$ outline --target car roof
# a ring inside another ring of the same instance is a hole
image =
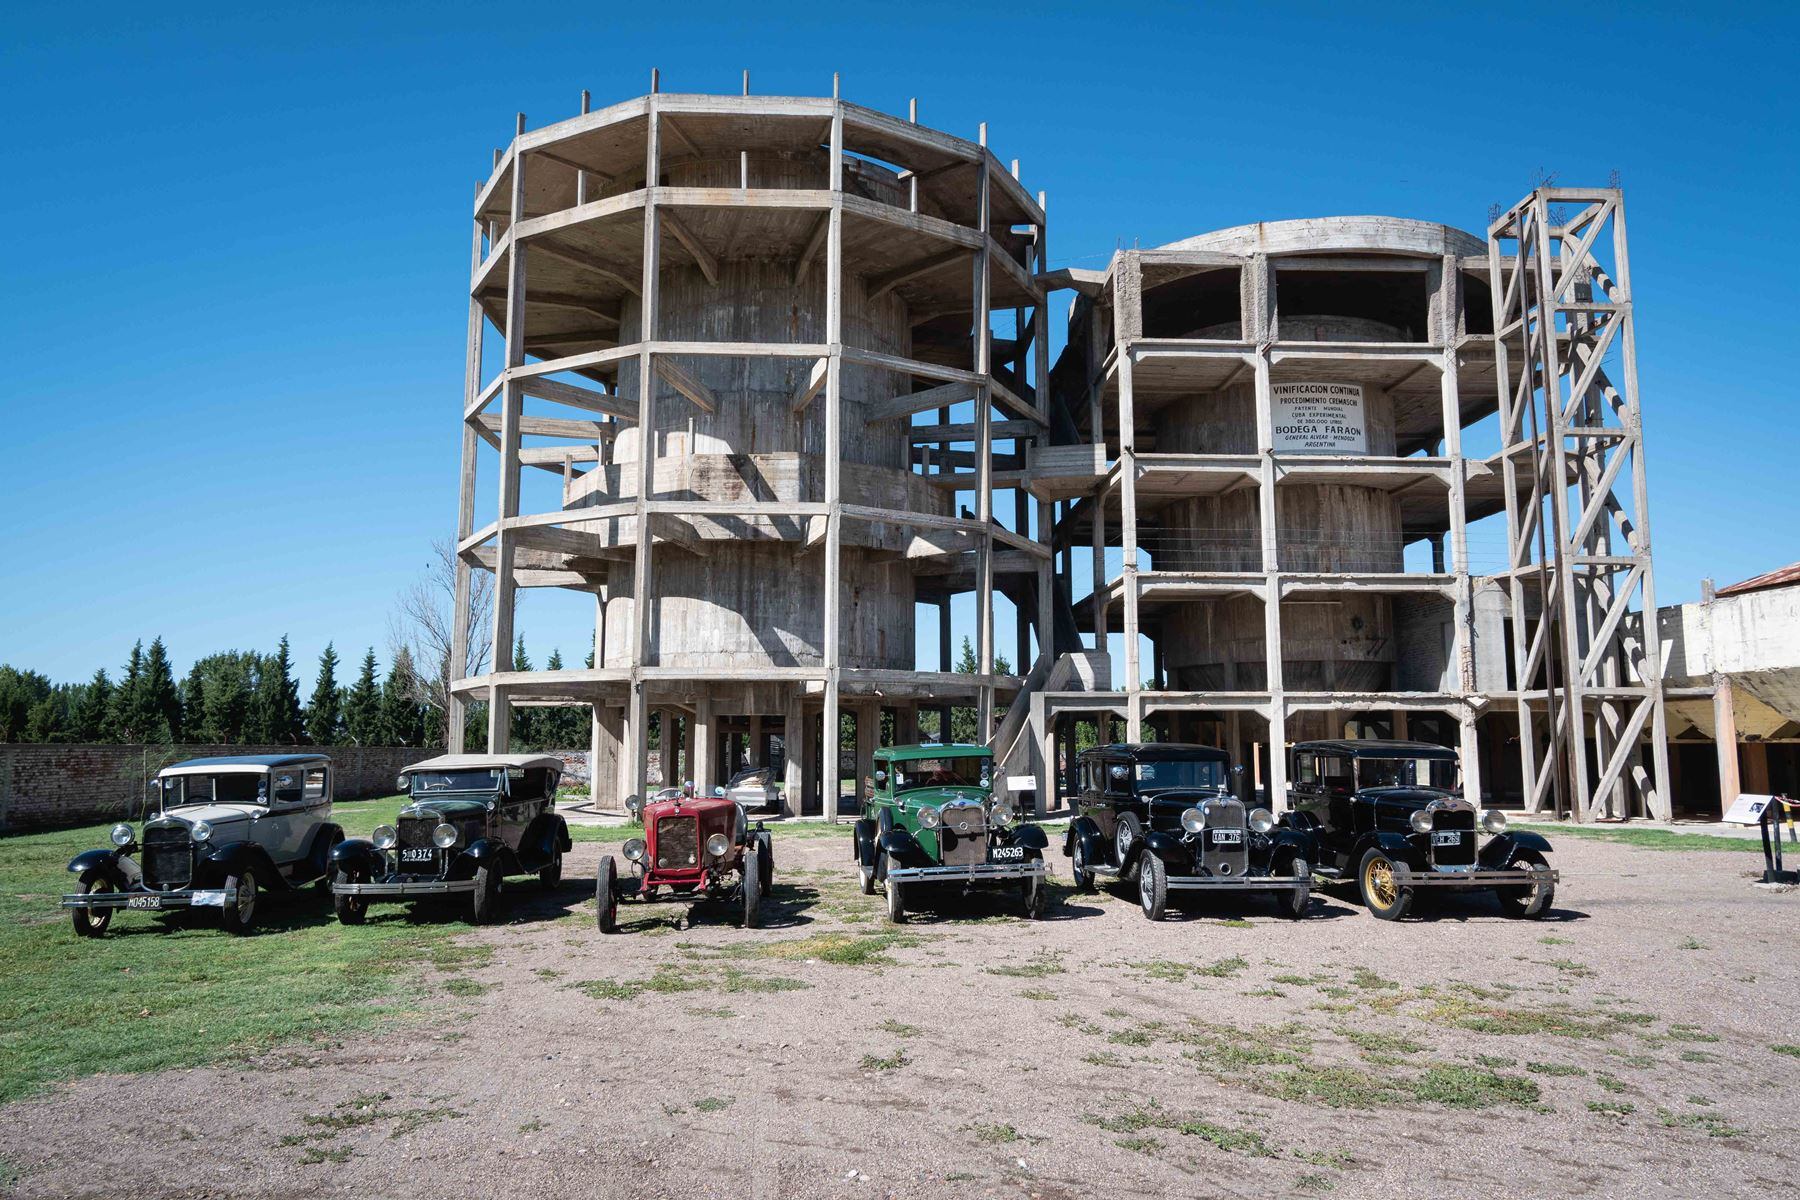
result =
[[[1083,755],[1114,756],[1146,761],[1229,761],[1229,752],[1223,749],[1204,745],[1177,743],[1113,743],[1084,750]]]
[[[329,757],[322,754],[304,754],[221,756],[196,758],[173,764],[162,769],[158,775],[176,775],[218,773],[261,773],[274,768],[307,764],[329,764]]]
[[[472,770],[502,768],[546,768],[561,771],[564,765],[562,760],[552,755],[523,753],[519,754],[455,754],[443,755],[403,767],[403,773],[427,770]]]
[[[1455,760],[1458,756],[1454,749],[1431,743],[1399,740],[1359,739],[1313,740],[1296,744],[1294,750],[1311,750],[1359,758],[1425,758]]]
[[[951,743],[947,744],[926,744],[895,746],[877,750],[874,756],[876,760],[896,762],[946,758],[979,757],[992,757],[992,748],[980,745]]]

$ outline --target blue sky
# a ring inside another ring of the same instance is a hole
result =
[[[121,661],[133,640],[162,634],[178,667],[214,648],[268,648],[287,632],[304,674],[329,639],[348,660],[385,643],[393,601],[453,525],[471,188],[523,109],[534,127],[573,113],[584,86],[600,105],[644,91],[653,65],[670,91],[735,91],[746,67],[759,92],[821,95],[841,70],[845,97],[897,113],[916,95],[923,121],[970,137],[985,119],[993,147],[1050,196],[1052,264],[1100,267],[1118,245],[1153,245],[1247,220],[1383,212],[1478,228],[1548,172],[1573,185],[1622,178],[1629,210],[1660,601],[1696,599],[1703,575],[1730,581],[1800,558],[1793,515],[1796,400],[1789,350],[1800,260],[1788,235],[1796,177],[1792,78],[1798,18],[1774,6],[1490,6],[1449,14],[1432,6],[1004,5],[718,5],[288,5],[268,14],[237,5],[14,5],[0,64],[11,146],[0,212],[14,244],[4,259],[7,451],[0,461],[0,660],[74,680]],[[551,605],[520,614],[534,656],[584,654],[580,607]],[[1568,100],[1528,122],[1521,104],[1556,84]],[[1519,47],[1553,47],[1534,79],[1518,75]]]

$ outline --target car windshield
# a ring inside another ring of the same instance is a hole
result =
[[[1447,759],[1397,758],[1363,758],[1358,761],[1358,773],[1360,786],[1365,788],[1426,786],[1443,790],[1454,790],[1457,779],[1457,762]]]
[[[184,804],[223,803],[258,804],[267,801],[267,775],[260,772],[236,772],[213,775],[188,775],[168,777],[159,780],[162,803],[166,808]]]
[[[477,792],[490,793],[499,791],[501,774],[500,769],[477,769],[473,770],[438,771],[418,771],[411,775],[411,792],[414,796],[450,792]]]
[[[989,787],[991,759],[984,756],[965,756],[904,761],[891,763],[891,775],[893,787],[896,792],[929,787]]]
[[[1223,788],[1225,779],[1225,763],[1215,760],[1205,761],[1146,761],[1135,764],[1136,780],[1140,790],[1189,789],[1206,789],[1215,790]]]

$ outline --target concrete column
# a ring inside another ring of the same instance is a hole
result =
[[[749,718],[749,728],[748,765],[754,767],[767,765],[767,755],[765,745],[765,732],[763,726],[763,717],[759,714],[752,714]],[[727,765],[733,774],[738,768],[738,764],[734,762]]]
[[[1768,744],[1763,742],[1746,742],[1740,747],[1741,769],[1741,782],[1743,790],[1755,795],[1771,794],[1768,764]]]
[[[802,756],[802,772],[803,786],[799,809],[802,813],[810,801],[823,798],[820,789],[823,760],[820,750],[820,729],[822,717],[806,711],[800,723],[800,745]]]
[[[878,700],[858,704],[855,710],[856,732],[855,788],[859,804],[867,795],[867,781],[872,772],[873,755],[878,746],[880,721],[880,708]]]
[[[1716,674],[1713,679],[1715,737],[1719,776],[1720,810],[1721,816],[1735,802],[1741,791],[1734,689],[1729,676]],[[1672,812],[1673,796],[1670,800]]]
[[[895,736],[895,745],[916,744],[919,740],[918,713],[917,705],[912,702],[896,707]]]
[[[696,702],[696,709],[689,735],[693,754],[693,777],[701,794],[710,794],[714,786],[722,783],[715,760],[716,754],[717,727],[714,720],[713,703],[710,696],[704,696]]]
[[[1473,714],[1465,713],[1460,718],[1460,757],[1462,770],[1464,794],[1467,799],[1478,806],[1483,805],[1483,790],[1482,767],[1476,719]]]
[[[645,795],[647,766],[648,712],[640,688],[634,685],[633,692],[621,714],[621,737],[624,750],[620,757],[617,794],[622,808],[629,797]]]
[[[784,815],[797,816],[801,813],[804,784],[802,749],[803,710],[800,691],[796,685],[789,695],[784,713]]]
[[[596,704],[591,711],[593,715],[590,745],[590,783],[591,797],[595,807],[614,812],[623,811],[625,792],[621,790],[622,773],[625,768],[622,739],[625,710]]]

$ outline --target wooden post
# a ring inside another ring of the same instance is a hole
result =
[[[465,381],[456,545],[460,546],[473,534],[479,438],[474,418],[468,413],[480,393],[486,317],[471,285],[466,346]],[[467,677],[473,583],[472,566],[459,551],[454,562],[452,643],[449,679],[452,683]],[[467,703],[458,693],[451,692],[446,695],[446,751],[459,754],[465,748]],[[471,281],[482,262],[484,230],[479,218],[472,221]],[[479,197],[482,188],[478,183],[475,194]]]
[[[506,523],[519,515],[520,441],[523,389],[509,374],[525,362],[526,256],[523,246],[515,241],[509,249],[504,363],[509,376],[503,387],[499,456],[498,519],[496,526],[492,666],[495,673],[512,671],[516,590],[514,579],[515,538]],[[510,703],[504,689],[496,684],[489,689],[489,753],[505,753],[510,745]],[[518,151],[515,137],[510,194],[510,229],[516,230],[525,215],[525,157]],[[520,113],[517,132],[523,133],[524,117]]]

